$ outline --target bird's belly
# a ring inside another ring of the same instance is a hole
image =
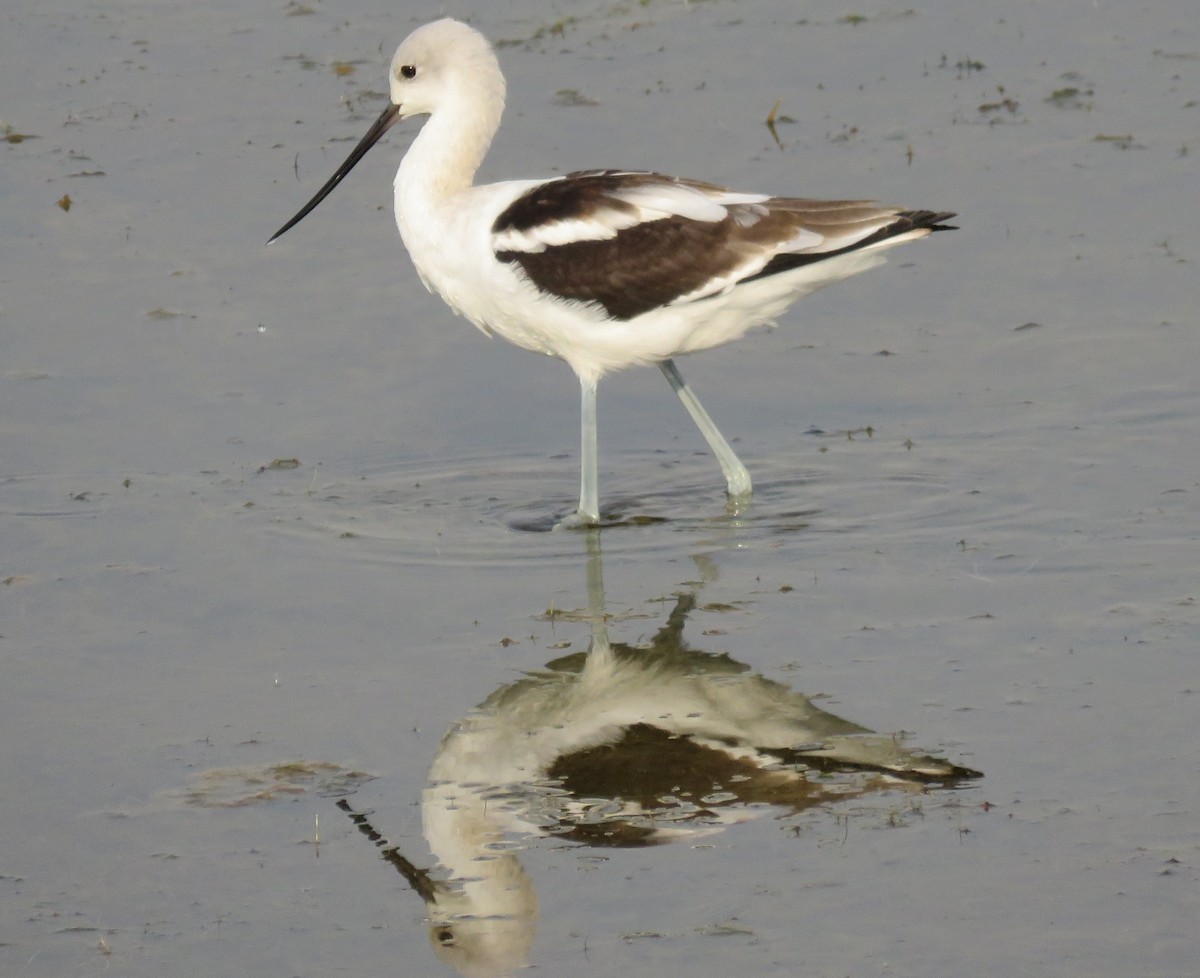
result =
[[[453,308],[487,334],[494,334],[523,349],[564,359],[582,378],[596,380],[610,371],[662,361],[683,354],[714,348],[738,339],[755,326],[769,325],[799,297],[819,287],[882,261],[878,254],[854,253],[781,275],[742,284],[725,293],[656,308],[627,320],[613,318],[598,304],[566,300],[541,291],[512,265],[497,262],[490,253],[470,262],[465,255],[419,267],[423,280]]]
[[[450,306],[486,333],[496,335],[521,348],[566,360],[579,375],[597,380],[606,373],[632,366],[651,364],[685,353],[712,348],[735,340],[764,319],[741,309],[730,311],[717,302],[699,302],[661,308],[626,321],[610,317],[597,305],[567,301],[537,293],[506,296],[503,290],[493,293],[490,301],[478,301],[478,293],[459,295],[438,289]],[[787,305],[782,301],[772,315]]]

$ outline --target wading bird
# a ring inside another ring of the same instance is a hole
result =
[[[316,207],[394,123],[412,116],[429,116],[399,166],[395,180],[395,215],[401,236],[425,285],[487,334],[497,334],[520,347],[566,360],[581,384],[581,487],[578,511],[558,525],[594,525],[600,521],[597,467],[596,388],[604,373],[633,365],[657,364],[695,421],[723,470],[730,498],[751,493],[750,475],[677,369],[675,356],[723,345],[776,318],[801,295],[881,263],[884,249],[945,229],[953,213],[885,206],[866,200],[825,201],[736,191],[703,182],[638,171],[590,170],[542,180],[518,180],[475,186],[472,181],[501,122],[506,84],[490,44],[476,29],[446,18],[418,28],[399,47],[389,67],[390,102],[346,160],[307,204],[270,239],[274,241]]]

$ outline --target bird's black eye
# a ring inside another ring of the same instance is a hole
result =
[[[406,79],[411,79],[415,77],[417,73],[417,69],[415,65],[404,65],[399,68],[399,75]]]

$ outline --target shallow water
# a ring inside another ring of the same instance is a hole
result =
[[[649,644],[684,593],[696,596],[683,633],[690,646],[809,697],[824,711],[983,773],[983,779],[918,791],[897,783],[804,808],[752,804],[718,831],[647,849],[578,844],[553,833],[510,825],[499,848],[537,896],[519,959],[553,974],[1182,975],[1193,972],[1200,829],[1196,748],[1200,465],[1195,202],[1200,148],[1200,26],[1188,2],[926,3],[855,13],[836,4],[710,3],[459,5],[501,48],[511,106],[483,179],[611,164],[655,168],[763,190],[958,209],[963,230],[893,251],[889,265],[803,300],[776,330],[681,364],[756,478],[753,502],[730,512],[716,467],[656,370],[606,378],[600,394],[603,569],[611,640]],[[0,971],[6,974],[456,974],[428,946],[426,903],[335,803],[341,797],[421,871],[434,866],[420,808],[443,737],[491,695],[590,645],[585,535],[542,532],[575,502],[578,392],[567,368],[484,339],[419,287],[389,216],[389,178],[413,124],[395,132],[312,217],[269,250],[261,243],[325,179],[374,115],[393,45],[442,7],[287,5],[254,11],[233,3],[71,5],[20,1],[0,12],[0,156],[0,773]],[[778,147],[762,120],[781,104]]]

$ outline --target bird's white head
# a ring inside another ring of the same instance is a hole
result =
[[[482,34],[464,23],[451,19],[442,19],[419,28],[401,43],[392,60],[389,78],[391,103],[398,107],[401,118],[433,113],[449,103],[459,102],[496,112],[504,106],[505,82],[490,44]]]

